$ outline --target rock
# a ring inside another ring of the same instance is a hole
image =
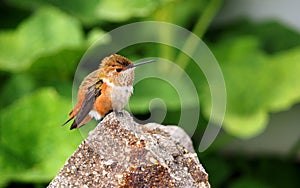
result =
[[[135,122],[128,112],[123,111],[121,116],[116,116],[115,113],[111,113],[106,116],[81,144],[75,152],[67,161],[55,178],[49,184],[48,188],[59,187],[204,187],[210,187],[208,180],[208,175],[200,163],[193,149],[192,142],[188,136],[181,128],[174,126],[164,126],[152,123],[144,125],[141,125]]]

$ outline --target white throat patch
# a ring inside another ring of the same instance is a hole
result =
[[[124,91],[131,93],[133,92],[133,86],[117,86],[113,83],[108,80],[109,79],[103,78],[103,82],[107,84],[109,86],[115,90],[119,90]]]

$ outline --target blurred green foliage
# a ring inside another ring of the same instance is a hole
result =
[[[65,109],[71,108],[68,100],[62,97],[52,88],[42,88],[26,96],[19,99],[1,111],[1,149],[0,162],[1,176],[0,181],[3,183],[9,179],[13,180],[32,181],[46,181],[50,179],[64,163],[64,159],[68,157],[80,142],[81,139],[78,132],[68,132],[66,128],[62,129],[58,129],[58,127],[64,119]]]
[[[221,0],[191,0],[187,1],[177,0],[128,0],[124,1],[108,0],[91,0],[87,1],[77,0],[60,1],[56,0],[7,0],[1,5],[0,36],[0,98],[0,186],[12,181],[33,182],[47,182],[55,175],[66,159],[75,149],[82,139],[81,135],[77,132],[69,132],[67,127],[60,128],[72,106],[71,100],[73,76],[80,59],[89,46],[100,36],[114,28],[136,21],[154,20],[171,22],[187,28],[206,41],[220,63],[225,79],[228,99],[226,116],[224,122],[224,128],[229,134],[243,138],[250,138],[262,132],[267,124],[269,113],[285,110],[300,101],[300,86],[299,82],[300,66],[300,34],[291,30],[275,21],[266,23],[253,23],[243,20],[232,25],[224,25],[217,28],[209,27],[222,2]],[[130,105],[133,112],[140,114],[148,114],[148,102],[154,97],[163,98],[172,114],[165,119],[166,124],[174,123],[172,116],[180,114],[180,104],[173,88],[157,81],[146,81],[142,85],[137,85],[136,92]],[[200,70],[189,61],[184,68],[191,77],[199,93],[203,118],[208,120],[211,108],[209,88]],[[233,177],[233,167],[218,159],[208,158],[208,170],[214,186],[221,186],[227,178]],[[138,48],[134,47],[124,51],[124,56],[139,58],[150,56],[167,57],[175,60],[176,51],[162,45],[156,48],[142,46]],[[275,185],[269,181],[255,179],[253,172],[248,172],[246,167],[246,175],[233,183],[231,187],[271,187]],[[215,173],[213,167],[220,170]],[[200,120],[199,127],[204,123]],[[158,91],[157,87],[164,88]],[[186,64],[179,62],[181,66]]]
[[[288,109],[294,104],[299,102],[300,86],[298,82],[300,67],[300,48],[298,47],[274,54],[270,55],[263,51],[260,47],[260,42],[256,36],[236,36],[234,37],[227,37],[218,44],[212,47],[214,53],[220,61],[226,83],[228,98],[227,100],[228,104],[226,112],[226,116],[224,121],[225,127],[229,132],[242,137],[250,137],[262,131],[267,124],[268,118],[268,113]]]

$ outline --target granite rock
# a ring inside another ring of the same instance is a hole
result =
[[[122,110],[122,115],[117,116],[113,112],[107,115],[80,145],[73,155],[68,159],[63,167],[49,185],[48,188],[59,187],[201,187],[205,188],[210,187],[208,180],[208,175],[200,163],[196,154],[193,149],[192,143],[189,137],[181,128],[174,126],[164,126],[153,123],[142,125],[135,122],[128,112]]]

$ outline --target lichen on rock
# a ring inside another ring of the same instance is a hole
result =
[[[57,175],[51,182],[48,187],[50,188],[57,187],[206,187],[210,187],[208,180],[208,175],[200,163],[196,154],[193,149],[191,140],[185,132],[178,127],[172,126],[164,126],[153,123],[142,125],[135,122],[128,112],[122,111],[123,116],[117,116],[113,112],[107,115],[81,144],[72,156],[68,159],[66,163]]]

